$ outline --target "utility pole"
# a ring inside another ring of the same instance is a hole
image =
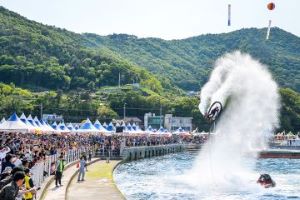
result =
[[[40,119],[42,119],[43,113],[43,104],[41,102],[40,107]]]
[[[124,103],[123,112],[123,118],[125,124],[126,112],[126,103]]]
[[[118,85],[120,89],[121,80],[121,76],[119,71],[119,76]]]
[[[162,105],[160,105],[160,127],[162,127]]]

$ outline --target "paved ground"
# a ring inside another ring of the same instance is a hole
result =
[[[76,164],[66,169],[63,173],[62,182],[62,186],[58,187],[55,186],[55,181],[53,181],[47,189],[46,193],[45,194],[45,198],[44,196],[43,200],[65,200],[65,194],[67,186],[67,184],[71,178],[74,173],[77,171]],[[94,158],[93,161],[95,160]]]
[[[125,199],[118,189],[113,181],[112,173],[114,167],[121,161],[110,161],[110,163],[106,163],[106,162],[102,160],[95,163],[89,166],[88,165],[88,170],[86,174],[85,181],[81,182],[77,182],[77,176],[73,179],[68,189],[67,196],[67,200],[80,200],[84,199],[91,200],[123,200]]]

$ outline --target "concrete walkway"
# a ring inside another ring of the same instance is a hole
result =
[[[93,200],[124,200],[124,197],[118,189],[113,181],[113,168],[121,161],[110,161],[110,163],[106,163],[106,162],[102,160],[88,166],[88,170],[86,174],[85,181],[81,182],[77,182],[77,176],[75,176],[70,185],[67,191],[67,200],[80,200],[84,199]]]
[[[62,180],[62,186],[58,187],[55,186],[55,180],[53,181],[47,189],[44,196],[43,200],[65,200],[66,193],[67,189],[67,186],[70,180],[74,174],[78,170],[75,164],[64,170]],[[92,162],[96,160],[98,160],[94,158],[93,160],[92,158]]]

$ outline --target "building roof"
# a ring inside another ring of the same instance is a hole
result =
[[[139,123],[143,121],[137,117],[126,117],[124,121],[127,122],[139,122]]]

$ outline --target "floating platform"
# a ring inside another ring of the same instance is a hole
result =
[[[261,151],[259,154],[259,158],[281,158],[296,159],[300,159],[300,150],[281,149],[269,149],[267,150]]]
[[[265,150],[259,152],[259,158],[263,159],[270,158],[279,158],[296,159],[300,159],[300,147],[286,147],[282,146],[279,148],[273,148]],[[190,152],[198,153],[200,151],[201,147],[201,145],[197,144],[188,144],[185,149]]]

